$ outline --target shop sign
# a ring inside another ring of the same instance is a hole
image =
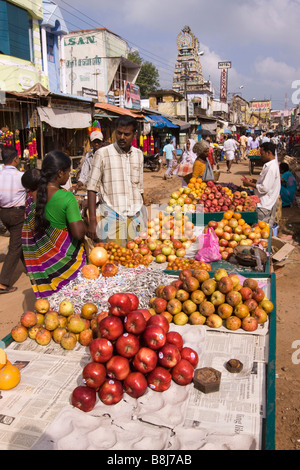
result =
[[[124,107],[127,108],[132,109],[141,110],[141,105],[140,90],[139,86],[127,81],[124,81]]]
[[[231,68],[231,61],[221,61],[223,62],[218,62],[218,68],[221,69],[227,69]]]
[[[94,44],[97,42],[95,38],[95,36],[90,36],[84,37],[80,36],[78,37],[74,36],[76,37],[71,37],[66,39],[64,43],[65,46],[85,45],[90,44]]]
[[[82,87],[82,96],[85,96],[98,98],[98,94],[97,90],[88,88]]]
[[[221,73],[221,77],[220,96],[221,101],[226,102],[227,100],[227,83],[228,69],[222,69]]]

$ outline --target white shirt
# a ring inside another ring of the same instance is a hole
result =
[[[21,180],[23,173],[18,170],[15,166],[11,165],[5,165],[0,173],[0,207],[5,208],[25,206],[26,191],[21,182]]]
[[[266,209],[271,210],[276,202],[280,193],[281,186],[279,166],[277,160],[272,160],[266,163],[265,163],[259,176],[257,180],[255,192],[261,201],[257,206]]]

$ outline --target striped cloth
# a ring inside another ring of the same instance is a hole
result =
[[[36,298],[47,297],[58,291],[68,284],[71,280],[76,278],[79,271],[86,263],[86,257],[83,243],[73,238],[67,229],[58,229],[51,226],[42,234],[36,233],[34,229],[35,223],[35,204],[32,197],[29,192],[27,197],[26,206],[26,218],[23,226],[22,235],[22,244],[25,262],[34,293]]]

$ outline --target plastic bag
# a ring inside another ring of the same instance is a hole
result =
[[[199,234],[198,238],[199,244],[199,248],[198,252],[195,257],[195,260],[209,263],[211,262],[218,261],[222,259],[219,249],[219,240],[213,228],[209,228],[206,233]]]
[[[193,163],[183,163],[179,165],[177,175],[183,177],[189,174],[193,171]]]
[[[214,173],[210,163],[209,160],[206,160],[206,164],[204,172],[202,178],[203,181],[214,181]]]

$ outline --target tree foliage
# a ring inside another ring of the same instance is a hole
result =
[[[140,88],[141,98],[145,99],[149,97],[149,92],[156,90],[160,87],[159,78],[159,73],[156,67],[152,63],[148,61],[144,61],[140,56],[139,51],[134,51],[128,54],[128,59],[137,64],[142,66],[141,67],[136,83]]]

